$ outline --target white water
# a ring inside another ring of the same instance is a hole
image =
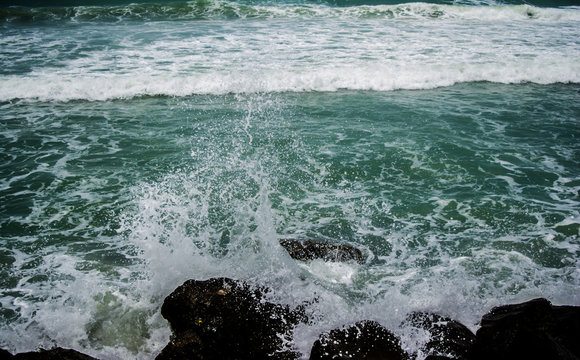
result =
[[[0,102],[21,99],[48,101],[125,99],[145,95],[185,96],[195,94],[331,91],[342,89],[387,91],[401,89],[426,89],[474,81],[509,83],[531,82],[541,84],[580,82],[580,9],[543,9],[526,6],[504,7],[472,7],[411,4],[396,8],[410,15],[393,18],[345,17],[345,13],[363,11],[386,11],[386,6],[345,8],[313,7],[317,11],[336,12],[336,17],[326,15],[321,19],[283,17],[279,19],[213,20],[182,22],[123,23],[102,25],[89,23],[37,30],[31,29],[0,39],[7,67],[5,74],[0,76]],[[436,18],[412,16],[426,11],[443,12]]]
[[[579,268],[566,270],[570,281],[564,284],[546,280],[561,275],[561,269],[540,268],[531,259],[515,251],[507,252],[485,247],[468,257],[441,256],[439,265],[425,268],[408,265],[422,260],[425,253],[412,250],[409,245],[417,234],[405,229],[400,232],[392,231],[384,239],[393,245],[392,255],[377,258],[363,248],[370,257],[366,265],[325,263],[318,261],[303,263],[293,261],[277,243],[278,238],[293,234],[278,234],[276,228],[284,216],[273,209],[269,199],[271,174],[264,171],[260,161],[233,159],[212,164],[218,168],[211,179],[205,176],[206,169],[170,174],[157,183],[143,183],[134,188],[134,209],[125,214],[118,236],[97,239],[102,243],[139,259],[134,266],[89,270],[78,267],[83,261],[80,254],[65,254],[54,248],[46,248],[42,260],[31,274],[47,274],[48,281],[36,282],[25,276],[14,290],[45,300],[41,302],[14,301],[26,323],[15,323],[11,329],[4,329],[3,337],[14,351],[28,351],[32,342],[47,347],[54,345],[77,348],[103,359],[150,358],[166,344],[169,334],[167,325],[158,312],[164,297],[185,280],[224,276],[242,279],[273,288],[270,300],[295,305],[317,299],[308,309],[314,325],[301,325],[296,330],[295,346],[307,357],[313,342],[321,332],[363,319],[376,320],[399,335],[408,351],[417,351],[428,339],[398,325],[410,311],[430,311],[449,316],[476,330],[481,315],[496,305],[550,294],[550,300],[557,304],[579,304],[580,300],[577,290],[580,279]],[[244,168],[245,175],[259,187],[252,197],[238,200],[231,194],[242,184],[237,182],[218,186],[220,168]],[[231,242],[226,246],[217,243],[221,229],[212,227],[211,208],[217,197],[234,217],[231,229]],[[16,259],[16,268],[23,268],[29,257],[22,253]],[[425,248],[436,249],[439,240],[434,234]],[[374,259],[381,261],[381,266],[367,266]],[[569,244],[571,252],[577,251],[577,246]],[[9,304],[14,299],[1,299]],[[449,203],[439,201],[442,208]],[[302,224],[306,230],[312,224]],[[122,249],[131,244],[128,252]]]

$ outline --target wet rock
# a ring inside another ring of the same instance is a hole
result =
[[[12,355],[8,352],[4,350],[0,350],[0,359],[13,360],[98,360],[87,355],[71,349],[57,348],[49,350],[41,350],[34,352],[19,353],[14,355]]]
[[[548,300],[540,298],[519,304],[501,306],[493,309],[481,319],[481,327],[476,334],[476,341],[469,355],[470,359],[475,360],[492,359],[496,360],[511,359],[545,359],[576,360],[580,359],[580,307],[568,306],[552,306]]]
[[[170,322],[173,333],[171,341],[158,356],[157,360],[179,359],[297,359],[300,354],[286,347],[286,343],[291,343],[293,329],[298,323],[307,321],[303,308],[299,307],[295,309],[266,301],[263,295],[269,291],[263,288],[255,289],[245,283],[225,278],[215,278],[205,281],[188,280],[165,299],[160,313]]]
[[[342,262],[351,261],[355,261],[359,263],[364,263],[365,258],[360,250],[349,245],[340,245],[317,242],[309,240],[302,241],[290,239],[281,239],[280,243],[288,252],[293,259],[304,261],[308,260],[321,259],[327,261]]]
[[[347,328],[333,330],[326,334],[321,335],[320,338],[314,343],[309,360],[340,359],[362,359],[385,360],[408,360],[410,356],[402,350],[399,339],[388,330],[375,321],[361,321]]]
[[[464,325],[450,318],[431,313],[418,312],[414,312],[408,315],[402,326],[410,326],[428,331],[430,335],[430,340],[423,346],[422,351],[428,355],[428,359],[464,359],[475,341],[475,335]]]
[[[189,330],[191,331],[185,331],[176,336],[177,335],[172,336],[169,343],[156,358],[157,359],[173,360],[190,359],[203,359],[205,354],[207,353],[207,349],[204,347],[203,342],[196,332]]]

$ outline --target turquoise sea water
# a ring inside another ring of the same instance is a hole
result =
[[[15,1],[0,7],[0,346],[14,352],[54,346],[71,347],[103,359],[152,359],[169,340],[169,326],[158,312],[163,299],[184,280],[226,276],[273,288],[272,300],[293,305],[318,297],[309,309],[313,323],[298,327],[292,345],[306,357],[318,333],[358,319],[375,319],[398,334],[408,350],[415,351],[428,340],[398,324],[412,310],[433,311],[453,317],[476,331],[480,317],[493,306],[543,296],[557,304],[580,304],[580,8],[573,2],[540,2],[448,1],[398,4],[391,1],[201,1],[190,2],[57,1],[40,3]],[[368,257],[365,264],[297,263],[277,244],[280,238],[310,239],[359,246]]]

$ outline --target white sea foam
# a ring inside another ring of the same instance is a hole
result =
[[[273,208],[270,198],[273,191],[270,181],[278,179],[263,167],[271,155],[245,158],[239,154],[229,157],[199,153],[196,158],[208,156],[202,166],[169,174],[158,181],[142,182],[132,188],[132,207],[126,209],[118,237],[98,239],[102,245],[132,247],[128,253],[140,259],[132,266],[86,271],[82,254],[66,254],[49,247],[36,268],[27,270],[15,290],[23,292],[23,296],[1,298],[4,307],[18,309],[23,320],[2,331],[11,351],[31,351],[30,329],[41,335],[33,340],[34,344],[73,347],[103,359],[152,358],[169,341],[168,323],[157,313],[163,298],[183,281],[190,278],[203,279],[214,276],[228,276],[271,287],[273,300],[295,305],[318,299],[307,309],[314,322],[296,328],[295,345],[307,358],[313,342],[321,332],[363,319],[376,320],[400,336],[406,349],[416,352],[429,338],[399,325],[410,311],[430,311],[453,317],[475,330],[480,316],[495,305],[550,294],[553,303],[580,304],[576,287],[580,274],[573,265],[565,269],[569,283],[549,279],[561,277],[562,269],[538,266],[537,259],[508,248],[523,241],[510,235],[499,238],[494,247],[478,247],[476,234],[468,256],[452,256],[441,249],[440,240],[453,240],[453,235],[427,237],[419,249],[414,245],[420,237],[414,218],[400,219],[406,226],[399,230],[374,228],[363,221],[354,202],[361,197],[344,190],[330,191],[306,196],[306,203],[318,203],[322,207],[339,207],[346,218],[360,224],[361,233],[374,235],[392,244],[392,252],[373,260],[375,264],[336,264],[317,261],[302,264],[292,261],[277,243],[284,211]],[[229,226],[229,244],[217,244],[223,236],[223,225],[212,220],[217,204],[233,218]],[[456,201],[433,197],[436,217]],[[32,256],[14,251],[16,269],[25,269]],[[314,178],[324,173],[314,157],[306,166]],[[250,140],[244,136],[245,118],[241,115],[239,123],[240,145]],[[469,205],[456,203],[460,215],[471,217]],[[293,226],[303,230],[320,225],[299,220]],[[571,262],[579,246],[571,244],[565,250]],[[230,184],[219,179],[234,171],[238,175]],[[33,277],[39,273],[49,275],[48,281],[34,282]],[[436,261],[432,266],[420,266],[426,258]],[[577,218],[562,220],[561,225],[577,222]],[[28,301],[31,295],[44,301]],[[244,195],[239,201],[231,194]],[[380,205],[388,209],[392,204]]]
[[[5,45],[12,55],[5,55],[6,72],[0,76],[0,101],[21,100],[107,100],[159,95],[176,96],[203,94],[327,91],[345,89],[387,91],[401,89],[427,89],[474,81],[509,83],[531,82],[543,84],[580,82],[580,51],[578,46],[580,9],[540,9],[527,6],[505,7],[470,7],[421,4],[404,4],[392,8],[387,6],[343,8],[312,6],[313,11],[337,13],[363,11],[402,11],[402,17],[427,10],[447,14],[439,22],[426,17],[416,21],[388,20],[364,17],[354,22],[339,16],[320,21],[313,19],[276,19],[231,22],[211,21],[184,28],[178,21],[152,29],[143,23],[97,25],[85,24],[86,34],[73,29],[50,29],[33,32],[27,41],[10,41]],[[512,13],[519,14],[528,20],[515,21]],[[93,42],[101,41],[105,46],[93,46]],[[47,57],[40,56],[40,51],[53,54]]]
[[[153,76],[139,73],[117,76],[65,76],[43,75],[31,77],[25,76],[8,76],[0,77],[0,102],[20,99],[45,101],[96,100],[124,99],[142,96],[185,96],[199,94],[210,94],[319,91],[358,90],[388,91],[402,89],[428,89],[447,86],[463,82],[486,81],[508,84],[513,83],[532,82],[541,84],[564,83],[580,83],[580,62],[565,61],[551,61],[547,63],[531,62],[524,62],[508,64],[498,63],[484,65],[474,64],[460,64],[444,67],[438,65],[410,66],[399,65],[389,66],[378,64],[353,67],[340,66],[332,68],[311,69],[307,72],[296,72],[265,70],[255,73],[224,73],[200,74],[185,76]]]
[[[352,284],[353,280],[357,273],[357,264],[334,262],[328,262],[320,260],[314,260],[307,263],[305,263],[299,265],[316,277],[323,281],[327,281],[333,283],[348,284]]]
[[[418,2],[393,5],[366,5],[337,7],[320,4],[281,4],[277,6],[253,4],[241,4],[233,1],[212,0],[208,1],[196,1],[165,4],[165,6],[146,4],[132,4],[124,6],[99,7],[93,6],[83,6],[62,9],[56,8],[31,8],[27,13],[21,10],[4,12],[3,18],[10,22],[23,18],[29,21],[31,17],[38,21],[71,21],[75,23],[98,22],[122,22],[128,20],[171,20],[248,19],[295,18],[303,19],[320,18],[364,19],[369,18],[394,19],[420,19],[437,20],[455,18],[495,21],[557,21],[579,18],[577,7],[559,8],[540,8],[529,5],[506,5],[502,2],[493,0],[483,1],[458,1],[453,5],[434,4]]]

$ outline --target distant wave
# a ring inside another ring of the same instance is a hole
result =
[[[14,6],[35,8],[33,7],[80,7],[84,6],[103,7],[120,7],[127,6],[131,4],[145,5],[149,4],[164,5],[171,5],[179,2],[174,0],[65,0],[5,0],[0,4],[0,8]],[[265,5],[285,5],[316,4],[326,4],[334,6],[346,7],[366,5],[398,5],[413,2],[413,0],[241,0],[240,4],[251,6],[260,4]],[[550,7],[573,6],[578,5],[578,0],[425,0],[424,2],[433,4],[448,5],[490,6],[513,5],[529,5],[543,7]]]
[[[0,101],[24,100],[29,101],[70,101],[75,100],[102,101],[116,99],[126,99],[144,96],[187,96],[199,94],[211,94],[218,95],[229,94],[291,92],[330,92],[344,90],[390,91],[404,89],[428,89],[453,85],[458,83],[483,81],[507,84],[528,83],[546,84],[565,83],[580,83],[580,64],[568,61],[557,64],[526,63],[503,65],[499,71],[497,64],[482,65],[478,64],[441,68],[424,66],[420,69],[397,66],[392,68],[375,66],[363,68],[333,68],[312,70],[304,73],[272,71],[265,71],[258,73],[241,72],[236,74],[215,72],[182,76],[170,76],[139,74],[91,76],[58,76],[49,74],[30,76],[0,76]],[[559,70],[555,71],[546,71],[546,67]]]
[[[21,22],[25,23],[70,21],[77,22],[101,22],[172,20],[235,19],[242,18],[318,18],[340,17],[351,18],[383,18],[387,19],[414,18],[444,19],[451,18],[517,20],[580,20],[580,9],[565,9],[543,8],[527,5],[466,6],[470,0],[463,1],[457,5],[430,3],[409,3],[393,5],[359,5],[344,7],[330,6],[324,3],[284,4],[249,4],[220,0],[198,0],[190,2],[143,3],[108,6],[19,7],[0,7],[0,22]],[[496,1],[492,0],[487,4],[494,5]]]

